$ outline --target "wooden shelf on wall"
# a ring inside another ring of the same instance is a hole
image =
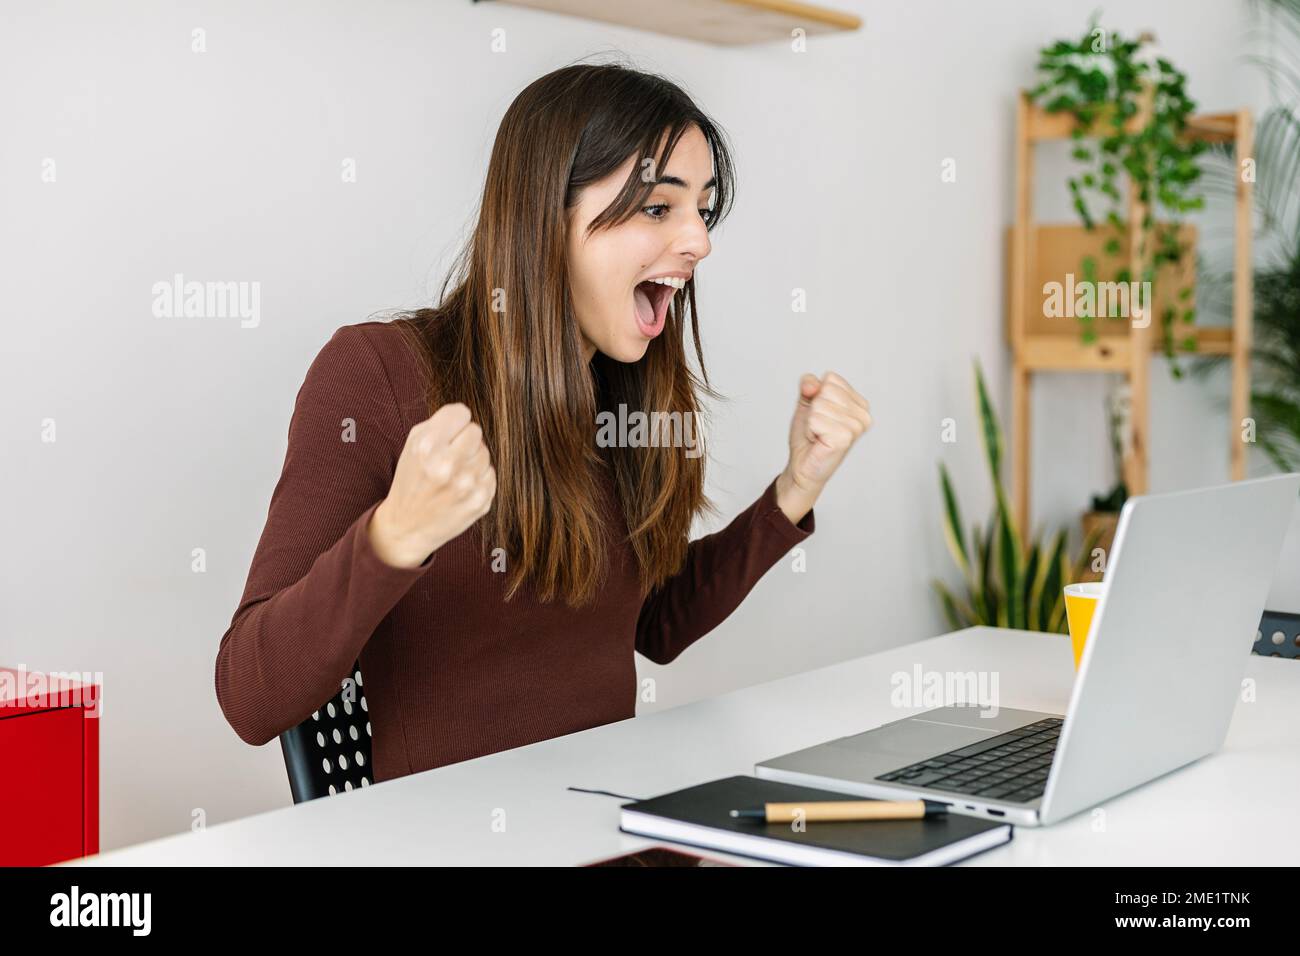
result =
[[[1177,288],[1194,288],[1194,256],[1185,256],[1179,275],[1163,270],[1157,277],[1151,321],[1144,325],[1099,317],[1092,320],[1096,338],[1085,344],[1076,317],[1047,317],[1043,290],[1047,282],[1065,282],[1066,273],[1079,273],[1084,255],[1106,264],[1101,247],[1109,231],[1101,228],[1091,232],[1078,224],[1040,224],[1033,220],[1034,145],[1071,137],[1077,124],[1071,114],[1048,114],[1022,93],[1017,104],[1016,157],[1016,218],[1007,235],[1008,300],[1007,333],[1013,356],[1011,449],[1013,509],[1021,528],[1027,528],[1030,510],[1029,486],[1030,388],[1033,374],[1054,371],[1101,371],[1125,374],[1131,388],[1130,447],[1122,466],[1130,495],[1147,493],[1151,359],[1159,352],[1160,316]],[[1173,335],[1177,355],[1222,355],[1231,357],[1230,421],[1227,435],[1231,480],[1245,477],[1245,447],[1240,438],[1241,422],[1248,414],[1253,308],[1251,241],[1252,182],[1238,176],[1234,220],[1234,280],[1231,327],[1202,327],[1178,324]],[[1253,156],[1254,119],[1248,110],[1193,116],[1185,134],[1191,140],[1233,144],[1238,161]],[[1142,264],[1132,252],[1133,224],[1141,221],[1144,210],[1131,188],[1118,261],[1126,262],[1133,276],[1142,275]],[[1194,249],[1197,236],[1193,225],[1180,228],[1179,240]],[[1196,350],[1177,348],[1187,337],[1196,339]],[[1088,131],[1089,137],[1107,129],[1104,121]],[[1142,108],[1129,124],[1143,123]]]
[[[1029,372],[1048,371],[1094,371],[1127,372],[1132,362],[1132,341],[1130,336],[1103,334],[1093,343],[1083,343],[1078,334],[1037,335],[1026,339],[1022,353],[1024,366]],[[1196,350],[1176,350],[1176,356],[1232,355],[1232,329],[1224,327],[1192,328],[1187,335],[1196,339]]]
[[[652,4],[637,0],[494,0],[499,2],[599,21],[667,35],[720,45],[748,45],[790,39],[792,30],[799,27],[809,36],[857,30],[863,21],[856,15],[811,4],[776,0],[660,0]]]

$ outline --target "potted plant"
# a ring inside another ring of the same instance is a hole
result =
[[[1265,111],[1258,124],[1254,159],[1258,246],[1262,251],[1253,269],[1254,329],[1249,423],[1243,423],[1243,440],[1253,441],[1275,467],[1284,472],[1300,470],[1300,105],[1300,79],[1289,63],[1263,59],[1272,86],[1274,105]],[[1300,46],[1300,1],[1273,0],[1266,6],[1275,16],[1267,31],[1295,48]],[[1218,294],[1206,297],[1208,307],[1225,311],[1231,300],[1231,271],[1206,268],[1202,283]],[[1232,196],[1238,171],[1234,156],[1225,148],[1214,152],[1222,162],[1210,169],[1210,183]],[[1195,369],[1203,375],[1227,360],[1222,356],[1205,356]]]
[[[1043,80],[1028,95],[1050,113],[1070,113],[1075,119],[1072,155],[1084,169],[1067,181],[1074,207],[1087,231],[1103,223],[1112,231],[1102,248],[1105,258],[1116,260],[1099,267],[1093,256],[1084,256],[1080,269],[1084,282],[1150,283],[1151,297],[1145,308],[1153,308],[1157,275],[1176,271],[1189,251],[1178,237],[1185,213],[1203,207],[1203,197],[1192,194],[1201,172],[1196,158],[1206,145],[1183,136],[1196,104],[1185,94],[1186,76],[1158,52],[1149,33],[1132,40],[1099,28],[1095,16],[1079,40],[1059,40],[1041,50],[1038,68]],[[1135,278],[1129,265],[1118,260],[1128,225],[1122,219],[1123,197],[1116,182],[1122,171],[1135,188],[1144,213],[1137,235],[1137,261],[1144,263],[1142,274]],[[1173,361],[1177,328],[1195,321],[1191,286],[1183,286],[1169,301],[1160,315],[1163,351]],[[1092,315],[1081,315],[1083,342],[1094,342],[1097,336]],[[1176,343],[1184,350],[1196,349],[1195,335],[1185,334]],[[1175,359],[1169,367],[1176,378],[1183,374]]]
[[[976,399],[986,460],[995,495],[995,509],[986,527],[975,525],[968,540],[958,504],[946,466],[939,463],[941,490],[944,506],[944,528],[947,545],[963,577],[964,593],[955,593],[940,580],[932,581],[950,626],[957,629],[979,624],[1049,632],[1065,633],[1063,585],[1080,580],[1097,537],[1086,536],[1080,556],[1072,563],[1067,555],[1067,529],[1060,529],[1049,542],[1023,540],[1011,512],[1000,475],[1004,435],[988,395],[979,363],[975,363]]]

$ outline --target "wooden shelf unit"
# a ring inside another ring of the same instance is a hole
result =
[[[634,0],[499,0],[514,5],[595,20],[672,36],[720,45],[742,45],[790,40],[792,29],[801,28],[810,36],[857,30],[861,25],[861,18],[854,14],[789,0],[665,0],[652,4]]]
[[[1157,347],[1163,303],[1185,283],[1193,285],[1195,255],[1184,256],[1182,275],[1158,274],[1151,321],[1144,328],[1099,317],[1093,320],[1098,335],[1096,341],[1085,345],[1076,318],[1044,319],[1044,281],[1065,281],[1058,269],[1079,270],[1083,253],[1100,249],[1110,230],[1100,225],[1091,233],[1081,225],[1037,225],[1033,219],[1034,145],[1071,137],[1077,123],[1070,114],[1049,114],[1022,93],[1017,102],[1016,141],[1016,214],[1008,236],[1008,302],[1007,331],[1013,359],[1011,451],[1013,508],[1020,528],[1027,528],[1030,512],[1030,397],[1033,374],[1050,371],[1105,371],[1126,373],[1131,389],[1130,426],[1131,441],[1122,468],[1130,495],[1147,492],[1151,360]],[[1245,478],[1246,449],[1239,432],[1248,411],[1253,292],[1251,246],[1252,183],[1240,175],[1240,160],[1253,156],[1254,125],[1250,110],[1193,116],[1186,135],[1205,142],[1234,143],[1237,166],[1234,224],[1234,271],[1231,327],[1178,326],[1174,341],[1194,336],[1198,350],[1182,354],[1230,355],[1232,375],[1228,437],[1231,481]],[[1134,252],[1144,212],[1135,188],[1129,187],[1126,237],[1120,248],[1135,278],[1142,276],[1144,264]],[[1195,228],[1184,224],[1179,237],[1195,245]],[[1143,122],[1142,110],[1131,122]]]

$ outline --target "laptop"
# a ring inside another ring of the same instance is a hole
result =
[[[869,730],[761,762],[754,768],[758,777],[888,799],[923,799],[945,802],[951,812],[999,819],[1026,826],[1049,825],[1217,751],[1224,741],[1300,488],[1300,474],[1291,473],[1212,487],[1130,498],[1122,508],[1099,600],[1065,715],[974,704],[937,708]]]

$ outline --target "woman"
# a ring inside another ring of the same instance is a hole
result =
[[[684,342],[687,311],[701,376],[703,363],[695,314],[694,275],[732,194],[732,165],[721,134],[676,85],[618,65],[578,65],[543,76],[518,95],[500,123],[475,230],[437,307],[338,329],[313,362],[297,396],[284,464],[239,608],[221,642],[214,681],[220,706],[241,739],[260,746],[305,719],[334,695],[359,658],[373,737],[373,779],[379,781],[635,716],[635,650],[664,665],[728,617],[765,571],[814,530],[813,502],[870,420],[866,402],[840,375],[803,376],[790,432],[788,463],[757,500],[720,532],[690,542],[691,520],[705,509],[703,458],[694,440],[701,396],[714,394],[688,367]],[[632,411],[673,417],[654,439],[644,430],[597,430],[598,416]]]

